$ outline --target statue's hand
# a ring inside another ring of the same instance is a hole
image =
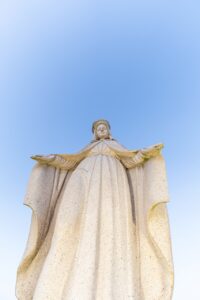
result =
[[[41,162],[45,163],[46,161],[46,163],[52,161],[55,157],[55,155],[51,154],[46,156],[44,155],[39,155],[31,156],[31,158],[40,162]]]
[[[156,144],[147,148],[142,149],[140,150],[144,157],[144,158],[148,158],[158,155],[160,151],[164,146],[163,144],[159,143],[160,144]]]

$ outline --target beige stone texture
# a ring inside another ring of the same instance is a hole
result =
[[[173,269],[168,219],[166,207],[168,196],[165,166],[164,160],[160,153],[162,145],[160,144],[141,150],[129,151],[113,139],[102,139],[92,143],[76,155],[55,155],[47,157],[33,156],[38,162],[33,169],[30,179],[24,203],[32,209],[32,220],[28,242],[22,261],[18,269],[16,295],[19,300],[137,300],[170,300],[172,296],[173,280]]]

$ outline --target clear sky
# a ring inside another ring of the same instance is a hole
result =
[[[199,237],[200,225],[200,170],[200,34],[200,2],[191,0],[155,1],[116,0],[112,1],[83,1],[4,0],[0,2],[0,136],[1,143],[0,152],[1,169],[0,176],[0,241],[0,300],[13,300],[16,271],[24,250],[30,225],[31,211],[22,204],[30,172],[34,163],[29,157],[34,154],[65,153],[76,152],[91,140],[91,123],[98,118],[106,118],[111,122],[113,136],[130,149],[145,147],[161,141],[166,145],[163,153],[166,160],[170,195],[169,211],[175,269],[175,279],[174,300],[199,300],[200,241]]]

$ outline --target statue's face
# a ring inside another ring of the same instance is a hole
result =
[[[102,139],[110,137],[109,136],[109,131],[106,125],[104,124],[99,124],[96,129],[96,136],[98,139]]]

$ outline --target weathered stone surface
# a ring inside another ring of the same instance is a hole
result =
[[[16,293],[19,300],[131,300],[171,300],[173,281],[173,271],[168,221],[166,209],[166,204],[168,200],[167,185],[164,161],[160,153],[162,145],[156,145],[145,149],[134,151],[129,151],[111,138],[108,123],[103,120],[94,124],[93,129],[95,136],[95,141],[87,146],[84,150],[74,155],[33,156],[39,162],[33,169],[24,203],[33,209],[33,216],[29,238],[24,256],[18,270]]]

